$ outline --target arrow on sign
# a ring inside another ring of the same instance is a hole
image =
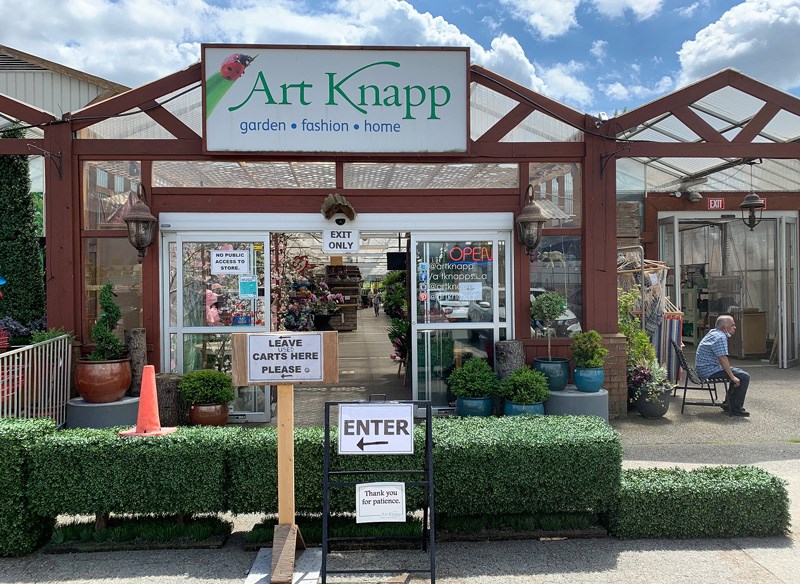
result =
[[[291,374],[283,374],[282,373],[281,378],[285,379],[286,378],[290,378],[294,376]]]
[[[364,438],[362,437],[357,444],[357,445],[362,451],[364,450],[364,446],[377,445],[386,445],[390,442],[386,441],[364,442]]]

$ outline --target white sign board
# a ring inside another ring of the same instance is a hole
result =
[[[360,231],[351,229],[334,229],[332,230],[323,230],[323,252],[328,253],[336,254],[357,253],[360,248]]]
[[[482,301],[482,292],[483,284],[480,282],[461,282],[459,285],[459,295],[461,300],[468,301]]]
[[[264,333],[248,335],[248,381],[255,383],[292,383],[300,381],[323,381],[323,350],[321,333]]]
[[[364,483],[356,485],[356,523],[397,522],[406,522],[406,514],[405,483],[396,483],[382,482],[380,483]]]
[[[250,254],[249,250],[211,250],[211,274],[217,275],[230,274],[250,274]]]
[[[413,427],[413,404],[340,404],[339,409],[338,440],[338,454],[414,454]]]
[[[465,153],[467,148],[469,50],[465,48],[374,47],[280,47],[265,45],[226,46],[202,45],[204,124],[203,137],[206,152],[418,152]]]

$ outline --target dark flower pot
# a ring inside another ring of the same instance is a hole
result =
[[[229,411],[228,404],[194,404],[190,406],[189,413],[189,418],[190,424],[195,425],[223,426],[227,424]]]
[[[569,359],[556,357],[555,358],[539,357],[534,358],[533,369],[539,371],[547,377],[548,383],[548,387],[550,391],[562,391],[566,386],[569,379]]]
[[[320,331],[325,331],[334,330],[330,324],[331,319],[333,315],[331,314],[318,314],[313,314],[314,326],[315,330]]]
[[[80,396],[88,403],[108,403],[117,401],[123,398],[131,385],[132,377],[131,363],[130,358],[115,360],[101,361],[79,360],[76,369],[76,388]]]
[[[466,398],[458,397],[456,401],[456,414],[459,416],[472,416],[487,417],[491,415],[493,411],[493,401],[491,397],[479,398]]]
[[[508,400],[505,400],[504,405],[504,415],[508,416],[525,415],[530,415],[537,414],[544,415],[544,406],[543,402],[539,402],[532,404],[516,404]]]
[[[640,392],[635,401],[635,407],[638,413],[645,418],[652,419],[663,417],[668,411],[672,393],[672,388],[667,388],[662,390],[659,396],[655,399],[648,399],[648,392]]]
[[[586,392],[598,392],[601,388],[604,382],[604,368],[575,368],[573,375],[575,385],[579,391]]]

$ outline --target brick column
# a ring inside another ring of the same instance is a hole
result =
[[[626,338],[621,334],[604,334],[602,343],[609,352],[605,360],[604,372],[605,376],[604,388],[609,392],[609,417],[612,418],[627,415],[627,398],[628,392],[626,378]]]

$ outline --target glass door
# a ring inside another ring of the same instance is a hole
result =
[[[229,373],[231,369],[231,350],[230,341],[232,332],[260,332],[269,330],[269,312],[270,279],[264,276],[269,273],[268,235],[219,235],[179,233],[165,235],[162,248],[163,284],[161,313],[163,321],[162,361],[165,369],[175,373],[184,373],[199,369],[215,369]],[[235,388],[235,399],[231,406],[230,421],[267,422],[270,417],[270,394],[268,386],[245,386]]]
[[[510,257],[509,232],[412,235],[412,264],[410,268],[411,308],[412,367],[413,395],[415,400],[430,400],[436,409],[451,408],[452,396],[448,395],[447,377],[468,358],[486,358],[494,365],[494,346],[497,341],[510,338],[513,311],[506,308],[513,306],[510,295],[511,286],[509,269]]]
[[[797,242],[798,234],[796,217],[781,217],[779,221],[778,252],[779,261],[778,278],[779,333],[778,350],[779,367],[784,368],[797,366],[800,361],[798,354],[798,316],[797,293]]]
[[[660,260],[666,263],[668,267],[673,268],[672,273],[668,273],[666,285],[666,294],[675,304],[680,311],[682,307],[681,289],[680,291],[681,275],[680,246],[678,222],[677,216],[658,217],[658,231]]]

